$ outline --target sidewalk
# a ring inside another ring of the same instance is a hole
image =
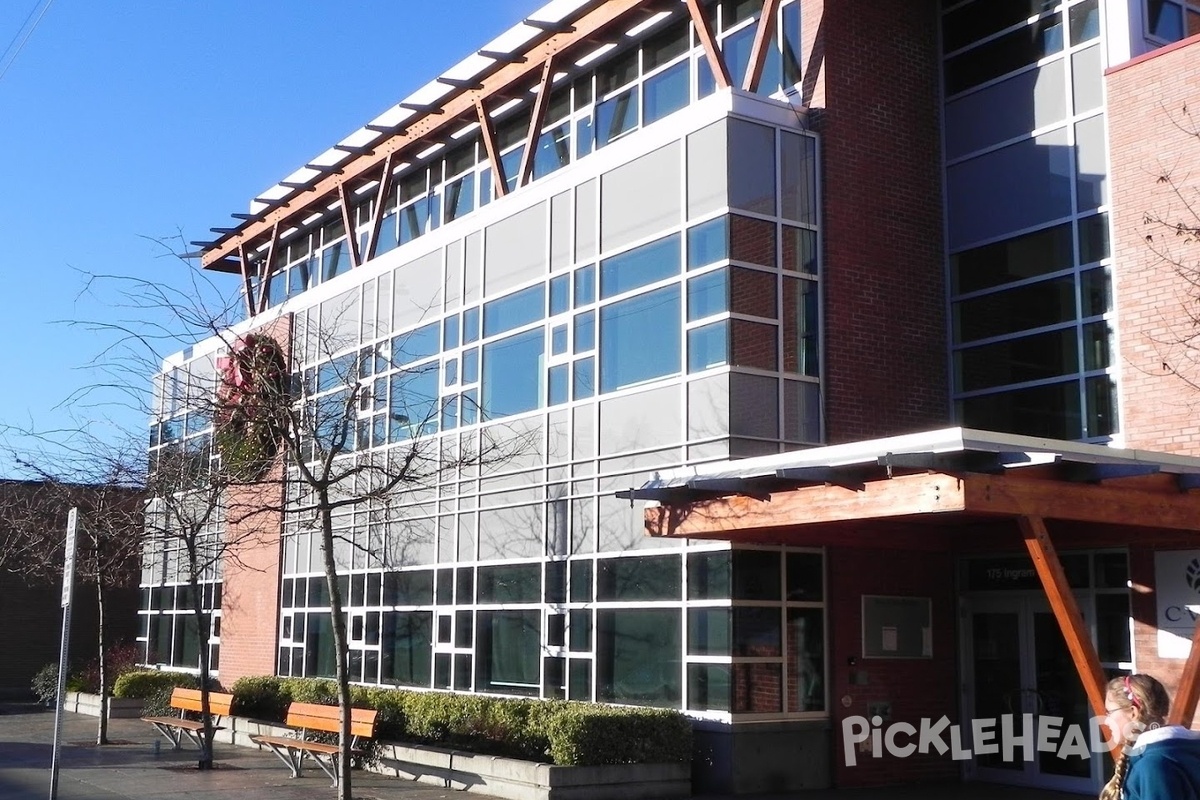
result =
[[[300,779],[291,779],[288,770],[272,755],[255,749],[217,743],[215,770],[202,772],[195,769],[196,749],[188,747],[177,752],[147,724],[137,720],[111,720],[109,727],[109,746],[95,746],[97,718],[67,712],[64,717],[58,798],[64,800],[222,800],[233,797],[261,800],[314,800],[336,796],[326,775],[314,766],[307,766]],[[0,797],[4,800],[48,800],[54,729],[54,711],[30,704],[0,704]],[[982,784],[908,786],[802,792],[784,795],[756,796],[753,800],[1077,800],[1081,796]],[[484,796],[358,771],[354,772],[353,795],[359,800],[425,800],[477,798],[489,800]],[[153,743],[161,742],[157,754]]]
[[[64,716],[58,795],[59,800],[220,800],[235,797],[257,800],[306,800],[336,796],[328,778],[316,766],[307,766],[299,779],[292,779],[287,769],[274,755],[249,748],[218,744],[216,750],[217,769],[201,772],[195,769],[196,753],[194,748],[172,751],[169,743],[148,725],[137,720],[111,720],[109,727],[110,746],[95,746],[97,718],[67,712]],[[46,800],[49,796],[55,712],[32,705],[0,705],[0,798],[7,800]],[[432,800],[483,796],[357,771],[353,775],[353,796],[362,800]],[[153,748],[156,738],[161,744],[157,756]]]

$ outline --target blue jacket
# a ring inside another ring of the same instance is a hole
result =
[[[1172,726],[1143,732],[1138,738],[1137,744],[1130,755],[1131,761],[1124,785],[1124,797],[1128,800],[1200,800],[1200,734],[1178,727]]]

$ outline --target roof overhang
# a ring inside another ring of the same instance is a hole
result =
[[[1181,532],[1200,532],[1200,459],[1078,443],[954,428],[924,433],[819,448],[759,458],[723,462],[662,473],[640,487],[619,493],[620,497],[651,501],[645,512],[645,529],[651,536],[751,539],[760,531],[885,520],[928,526],[968,520],[989,521],[1027,517],[1106,525],[1136,525]]]

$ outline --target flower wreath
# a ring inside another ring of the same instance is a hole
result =
[[[236,480],[250,482],[259,479],[270,465],[278,451],[280,434],[279,417],[287,386],[287,364],[279,344],[266,335],[252,333],[238,339],[231,349],[229,356],[219,359],[217,364],[220,377],[215,432],[216,445],[224,470]]]

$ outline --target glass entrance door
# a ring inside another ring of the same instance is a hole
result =
[[[1036,743],[1040,716],[1061,718],[1052,744],[1059,746],[1072,726],[1083,735],[1086,748],[1091,713],[1085,693],[1057,621],[1043,596],[1021,593],[986,599],[976,597],[970,600],[965,663],[967,675],[964,729],[970,730],[970,718],[993,721],[994,741],[1000,741],[1000,716],[1013,715],[1013,738],[1019,740],[1031,720],[1032,740]],[[970,767],[971,777],[983,780],[1091,793],[1097,787],[1099,759],[1074,756],[1059,758],[1057,751],[1036,752],[1029,761],[1023,747],[1016,747],[1007,761],[1002,747],[997,754],[976,755]]]

